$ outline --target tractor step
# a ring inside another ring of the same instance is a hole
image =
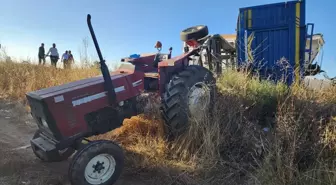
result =
[[[56,150],[55,142],[54,144],[53,142],[42,137],[38,137],[36,138],[31,140],[31,143],[40,149],[44,152],[49,152],[55,150]]]

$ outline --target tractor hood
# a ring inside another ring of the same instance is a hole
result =
[[[103,80],[103,76],[100,75],[100,76],[84,79],[64,84],[57,86],[50,87],[27,93],[27,95],[33,97],[37,99],[42,99],[65,93],[70,91],[74,91],[78,89],[80,89],[96,84],[103,83],[104,79]],[[115,72],[111,73],[111,78],[112,80],[130,75],[131,74],[126,73],[122,73]]]

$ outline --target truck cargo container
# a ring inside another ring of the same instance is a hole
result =
[[[240,8],[237,25],[237,38],[236,42],[237,46],[237,60],[238,66],[242,66],[246,65],[255,72],[256,72],[263,78],[267,78],[276,81],[282,81],[289,85],[293,84],[293,82],[299,82],[303,77],[305,63],[312,60],[305,61],[305,54],[311,55],[311,44],[308,44],[308,48],[306,50],[306,39],[312,37],[313,33],[313,24],[306,24],[306,2],[302,0],[303,1],[294,1],[255,6]],[[311,34],[307,34],[308,28],[311,27]]]

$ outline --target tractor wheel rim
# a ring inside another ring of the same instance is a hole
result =
[[[193,85],[189,91],[188,98],[188,102],[189,110],[191,117],[197,121],[202,121],[205,115],[206,116],[207,115],[210,105],[210,100],[211,96],[209,87],[203,82],[199,82],[194,85]]]
[[[87,182],[93,185],[96,185],[101,184],[106,182],[111,178],[115,171],[116,163],[116,162],[113,156],[109,154],[100,154],[91,159],[87,165],[86,164],[85,173],[85,178]]]

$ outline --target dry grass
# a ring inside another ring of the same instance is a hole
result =
[[[70,70],[56,69],[51,67],[47,67],[28,64],[15,63],[11,62],[0,62],[0,72],[1,76],[0,81],[0,96],[6,98],[17,99],[24,100],[26,92],[34,91],[40,89],[53,86],[59,85],[76,80],[94,76],[100,75],[99,70],[92,68],[76,69]]]
[[[158,103],[154,99],[145,109],[152,114],[140,115],[124,121],[124,126],[104,135],[94,137],[93,140],[101,138],[115,140],[121,144],[127,151],[127,168],[125,173],[131,175],[140,175],[150,184],[222,184],[272,184],[276,185],[285,184],[336,184],[336,121],[334,117],[336,113],[335,96],[336,89],[332,88],[321,91],[312,91],[301,87],[290,89],[281,84],[274,84],[249,78],[243,74],[227,71],[224,76],[219,79],[217,85],[218,89],[213,117],[202,123],[192,123],[191,127],[186,135],[173,142],[167,142],[164,136],[162,122],[157,112]],[[82,78],[96,75],[97,71],[93,69],[68,70],[64,71],[24,64],[0,63],[0,94],[5,97],[23,100],[26,92],[71,81]],[[270,130],[266,132],[262,129],[266,127]]]

